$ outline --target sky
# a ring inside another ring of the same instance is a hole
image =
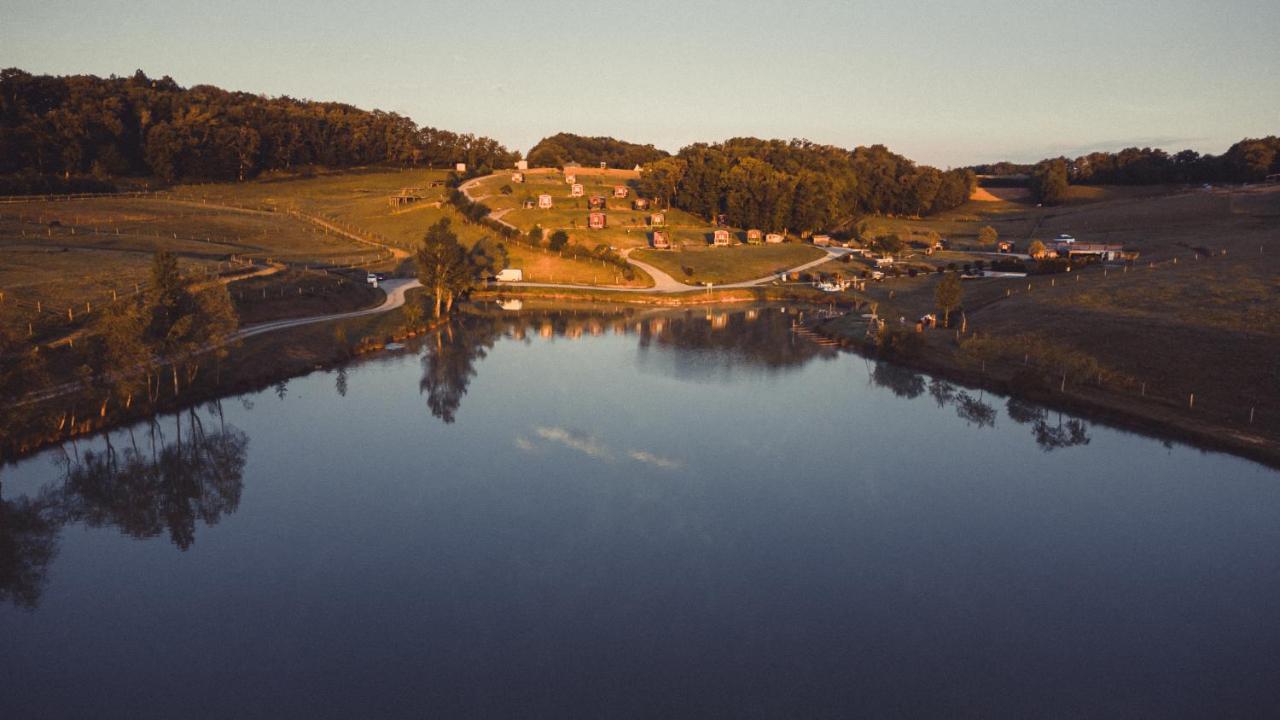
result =
[[[525,152],[541,138],[561,131],[615,137],[675,151],[688,143],[742,136],[800,138],[847,147],[879,143],[920,162],[944,168],[1005,159],[1022,162],[1137,145],[1220,153],[1240,138],[1280,133],[1280,2],[1269,0],[940,2],[708,1],[578,2],[460,0],[411,2],[296,0],[200,2],[0,0],[0,67],[18,67],[33,73],[170,76],[183,86],[210,84],[232,90],[342,102],[404,114],[421,125],[486,135]]]

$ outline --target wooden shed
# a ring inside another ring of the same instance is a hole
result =
[[[629,190],[626,186],[618,185],[613,188],[613,196],[616,198],[625,198],[629,195]]]
[[[584,186],[579,183],[573,183],[570,188],[570,197],[579,197],[583,196],[584,192]]]
[[[645,210],[649,209],[650,203],[648,199],[644,198],[636,198],[632,203],[632,208],[635,210]]]
[[[515,169],[519,171],[528,171],[528,160],[519,160],[515,162]]]
[[[746,239],[748,244],[762,244],[764,241],[764,237],[762,231],[758,229],[748,229],[746,232]]]
[[[606,213],[602,212],[591,212],[588,216],[588,227],[591,229],[604,229],[607,224]]]
[[[831,237],[828,235],[815,235],[810,239],[815,246],[828,247],[832,244]]]
[[[770,233],[765,236],[765,242],[768,244],[778,244],[783,243],[785,239],[783,235],[778,233]]]
[[[651,244],[654,249],[671,249],[672,247],[671,241],[669,235],[666,231],[654,231],[651,235]]]
[[[464,173],[467,171],[467,167],[466,163],[455,163],[455,171],[459,173]]]
[[[713,245],[718,246],[727,246],[731,244],[731,235],[729,231],[724,229],[718,229],[713,232]]]
[[[599,195],[594,195],[589,197],[588,204],[589,209],[604,209],[606,206],[606,197]]]
[[[656,227],[665,226],[665,214],[660,212],[651,214],[648,219],[650,226]]]
[[[576,184],[577,180],[576,179],[576,175],[567,173],[565,176],[566,183],[571,185]]]
[[[540,194],[538,198],[538,207],[542,209],[547,209],[552,208],[553,204],[552,197],[550,194]]]
[[[523,183],[525,180],[525,175],[521,172],[517,172],[512,174],[511,181],[515,183]]]

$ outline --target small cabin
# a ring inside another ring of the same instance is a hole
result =
[[[565,177],[566,184],[572,185],[577,183],[576,176],[575,174],[566,174]]]
[[[649,225],[655,227],[665,226],[665,213],[654,213],[649,216]]]
[[[519,160],[515,162],[515,169],[519,171],[528,171],[528,160]]]
[[[599,195],[593,195],[588,200],[588,205],[589,209],[604,209],[606,206],[606,197]]]
[[[599,163],[599,169],[602,170],[606,170],[607,168],[607,163],[603,161]]]
[[[731,244],[731,236],[728,230],[718,229],[713,232],[713,238],[712,243],[716,246],[727,246]]]
[[[1013,252],[1013,242],[1007,241],[999,241],[997,244],[997,249],[999,253],[1006,254]]]
[[[626,198],[629,193],[628,187],[620,185],[613,188],[613,197],[618,198]]]
[[[636,198],[632,203],[633,210],[646,210],[649,208],[650,204],[649,200],[645,198]]]
[[[814,235],[811,240],[813,245],[823,247],[829,247],[832,243],[831,237],[828,235]]]
[[[455,171],[458,173],[466,173],[467,169],[466,163],[455,163]]]
[[[653,231],[651,238],[651,244],[654,249],[671,249],[672,247],[671,241],[669,235],[666,231]]]
[[[588,227],[591,229],[604,229],[606,226],[606,213],[602,212],[591,212],[588,216]]]
[[[778,244],[783,243],[785,238],[782,234],[776,233],[770,233],[765,236],[765,242],[768,244]]]
[[[514,183],[522,183],[526,180],[524,174],[520,172],[512,173],[511,180]]]
[[[553,204],[552,196],[548,194],[541,194],[538,198],[538,207],[542,209],[548,209],[552,208]]]
[[[522,206],[525,209],[532,209],[536,207],[536,201],[531,198],[528,198],[523,201]]]
[[[748,244],[762,244],[764,241],[764,237],[762,231],[758,229],[748,229],[746,232],[746,240]]]
[[[584,186],[579,183],[575,183],[571,185],[570,192],[570,197],[582,197],[584,193]]]

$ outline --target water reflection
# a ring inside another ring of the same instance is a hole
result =
[[[488,316],[464,313],[454,318],[432,337],[428,339],[422,360],[423,372],[419,385],[419,392],[426,395],[428,406],[433,416],[447,423],[453,423],[471,380],[476,374],[475,363],[484,358],[500,334],[497,319]]]
[[[248,440],[243,432],[220,421],[218,427],[209,431],[195,409],[174,417],[171,429],[156,421],[148,424],[148,437],[140,446],[134,430],[128,430],[129,445],[117,449],[110,435],[103,437],[104,448],[78,451],[74,445],[63,448],[61,482],[41,489],[35,498],[0,499],[0,598],[29,609],[37,606],[45,581],[45,575],[57,551],[57,536],[65,524],[82,523],[90,527],[114,526],[128,536],[141,539],[167,534],[171,542],[184,551],[193,545],[198,524],[213,525],[239,507]],[[175,435],[171,441],[164,439],[167,429]]]

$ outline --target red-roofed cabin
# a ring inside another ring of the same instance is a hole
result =
[[[727,246],[731,244],[731,236],[728,230],[718,229],[713,232],[713,245],[718,246]]]
[[[672,247],[670,237],[666,231],[653,231],[651,239],[652,247],[655,249],[671,249]]]
[[[590,229],[604,229],[606,226],[606,214],[603,212],[591,212],[588,217],[588,225]]]

